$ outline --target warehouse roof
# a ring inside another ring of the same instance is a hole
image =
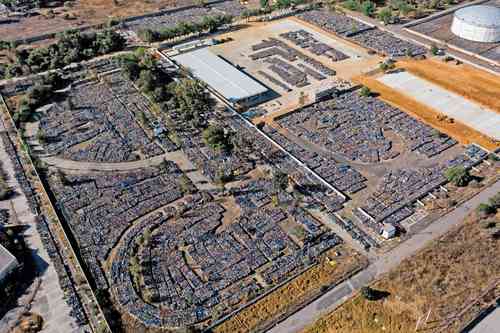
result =
[[[11,272],[13,268],[17,266],[18,263],[16,258],[4,247],[0,244],[0,279],[2,279],[6,275]]]
[[[189,69],[195,77],[203,81],[222,95],[223,97],[232,102],[237,102],[247,98],[265,93],[268,89],[246,74],[239,70],[223,59],[210,51],[206,48],[196,50],[178,55],[172,58],[183,66]]]
[[[463,21],[480,27],[493,28],[500,28],[500,8],[492,6],[484,5],[477,5],[473,6],[467,7],[457,10],[455,13],[455,17]]]

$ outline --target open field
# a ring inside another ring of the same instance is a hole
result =
[[[342,280],[350,273],[360,268],[366,263],[366,259],[361,255],[346,247],[339,247],[326,253],[319,264],[313,267],[290,282],[274,291],[262,299],[243,310],[214,329],[214,333],[242,333],[256,330],[270,324],[272,320],[284,315],[309,299],[320,294],[320,289],[325,286],[330,286],[338,283]],[[341,257],[335,257],[334,252],[339,252]],[[325,259],[329,257],[331,262]]]
[[[452,124],[445,119],[439,121],[441,113],[409,97],[402,93],[398,92],[379,82],[375,77],[362,76],[356,78],[355,81],[368,87],[374,92],[380,94],[380,98],[392,105],[401,109],[425,123],[451,136],[463,144],[469,144],[474,142],[488,149],[494,150],[500,146],[500,144],[494,142],[489,138],[475,130],[455,120]]]
[[[0,31],[0,39],[5,40],[20,39],[37,35],[54,32],[61,32],[67,29],[76,28],[83,25],[89,25],[105,23],[111,18],[121,18],[148,13],[171,7],[193,5],[193,1],[187,0],[183,1],[167,0],[140,1],[138,0],[120,0],[116,1],[108,0],[81,0],[75,2],[72,7],[59,7],[51,9],[40,9],[41,14],[22,18],[7,24],[2,24]]]
[[[402,68],[415,75],[438,85],[448,90],[456,93],[466,98],[483,105],[495,111],[500,113],[500,82],[499,77],[465,64],[457,66],[448,64],[434,59],[429,59],[420,61],[408,60],[402,60],[397,62],[397,67]]]
[[[478,217],[473,214],[466,218],[465,224],[455,229],[431,244],[413,257],[403,261],[401,265],[373,285],[375,289],[390,292],[387,298],[377,301],[367,301],[361,296],[356,297],[328,315],[318,320],[315,324],[304,331],[304,333],[358,332],[368,333],[383,332],[409,332],[414,330],[417,319],[431,311],[426,329],[436,328],[446,317],[455,313],[476,297],[500,275],[500,263],[496,258],[500,248],[500,240],[492,238],[488,229],[481,228]],[[455,328],[449,332],[456,332]]]

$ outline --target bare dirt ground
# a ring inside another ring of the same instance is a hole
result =
[[[343,305],[335,311],[323,317],[302,333],[359,332],[367,333],[384,332],[413,332],[418,318],[427,316],[429,309],[431,309],[426,325],[419,326],[425,331],[432,332],[439,328],[445,318],[461,310],[491,285],[500,275],[500,262],[495,258],[500,249],[500,240],[493,238],[489,229],[485,229],[481,218],[474,213],[466,217],[466,222],[435,241],[414,256],[407,259],[373,285],[375,289],[390,292],[389,296],[379,301],[367,301],[362,296],[358,296]],[[460,328],[451,326],[444,332],[456,332]]]
[[[442,114],[436,110],[420,103],[410,97],[396,91],[379,82],[374,76],[360,76],[354,79],[355,82],[369,87],[374,92],[380,94],[380,98],[393,106],[397,107],[427,124],[451,136],[463,144],[477,143],[486,148],[492,150],[500,147],[500,143],[496,142],[477,131],[463,124],[456,121],[450,122],[446,119],[441,118]]]
[[[9,40],[20,39],[53,32],[61,32],[71,28],[76,28],[85,25],[89,25],[105,23],[112,18],[118,19],[130,16],[139,15],[164,9],[190,5],[195,2],[191,0],[89,0],[79,0],[71,7],[59,7],[52,9],[42,9],[40,15],[23,18],[19,19],[19,21],[0,25],[0,40]]]
[[[446,89],[456,93],[474,102],[476,102],[490,109],[500,113],[500,77],[478,69],[466,64],[458,65],[446,63],[433,59],[420,61],[408,60],[398,61],[397,67],[406,69],[409,72],[424,79],[434,83]]]

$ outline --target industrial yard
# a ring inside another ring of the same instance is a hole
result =
[[[488,69],[445,55],[444,51],[396,32],[405,31],[406,21],[396,30],[325,5],[304,3],[257,9],[239,1],[223,0],[179,7],[158,11],[161,1],[144,5],[154,13],[135,17],[137,3],[123,13],[128,19],[107,27],[96,26],[55,35],[58,25],[33,37],[39,44],[28,44],[32,34],[21,31],[27,39],[20,47],[6,41],[0,59],[1,137],[9,169],[17,181],[16,192],[34,216],[16,218],[17,206],[1,200],[0,230],[29,222],[41,239],[32,246],[43,246],[52,285],[57,275],[60,305],[33,287],[33,309],[40,312],[46,332],[58,332],[51,304],[61,307],[61,319],[75,331],[110,332],[210,331],[219,332],[299,332],[322,315],[336,319],[332,327],[321,318],[308,332],[363,329],[405,331],[432,305],[437,319],[459,310],[466,300],[451,295],[442,284],[457,285],[464,280],[477,296],[492,281],[496,266],[491,265],[492,249],[483,257],[453,256],[463,246],[498,246],[497,199],[471,215],[467,203],[490,197],[499,184],[500,118],[500,78]],[[443,260],[434,261],[444,242],[453,244],[442,253],[463,268],[466,260],[489,267],[427,281],[443,270]],[[389,291],[388,304],[367,304],[360,290],[382,277],[373,287]],[[394,300],[403,282],[391,277],[423,277],[418,290],[402,292],[404,299]],[[21,328],[32,313],[19,311],[0,321],[0,327]],[[454,302],[446,305],[424,299],[431,283]],[[375,325],[364,317],[368,311],[380,311],[387,326]],[[399,325],[392,310],[403,302],[406,307]],[[425,255],[434,258],[425,274],[418,270]],[[12,30],[32,19],[27,17],[6,26]],[[415,28],[436,21],[432,16],[416,22]],[[473,320],[479,312],[463,312],[463,321]],[[458,217],[464,224],[447,234]],[[473,239],[464,241],[464,232],[476,233]],[[352,315],[361,318],[359,323],[347,324]],[[423,250],[426,243],[439,237],[440,241]]]

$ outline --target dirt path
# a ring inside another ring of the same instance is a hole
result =
[[[0,208],[9,209],[12,216],[12,223],[25,225],[29,227],[23,234],[40,281],[40,286],[35,293],[32,301],[30,304],[31,310],[41,315],[44,321],[44,328],[42,332],[48,333],[71,332],[75,332],[76,324],[70,313],[70,308],[64,299],[64,293],[59,284],[58,276],[49,256],[44,247],[36,228],[37,221],[30,208],[26,198],[14,174],[14,167],[9,156],[6,152],[2,141],[0,139],[0,160],[2,161],[3,167],[8,176],[7,184],[14,189],[16,193],[10,200],[0,202]],[[26,294],[18,301],[19,309],[24,306],[23,300],[26,300]],[[0,130],[4,130],[3,126],[0,121]]]

